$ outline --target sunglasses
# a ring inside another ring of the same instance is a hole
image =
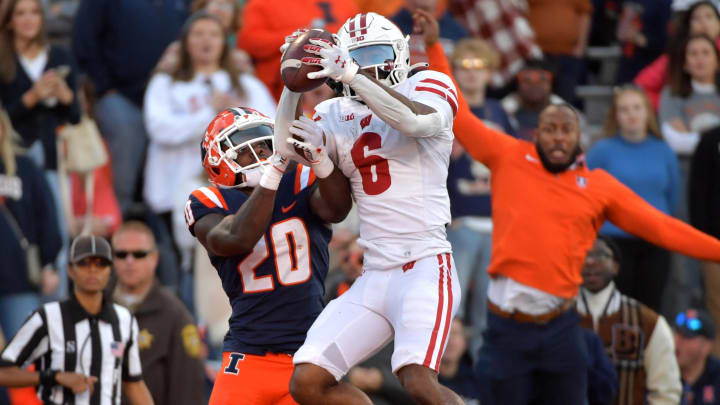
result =
[[[488,63],[484,60],[480,58],[463,58],[465,59],[455,60],[454,64],[456,68],[461,68],[471,70],[477,70],[484,69],[488,67]]]
[[[112,263],[108,260],[103,258],[95,257],[86,257],[74,263],[74,267],[81,267],[85,268],[89,267],[94,264],[97,267],[110,267]]]
[[[685,313],[679,313],[676,317],[675,322],[677,327],[683,327],[693,332],[698,332],[703,328],[703,324],[701,320],[693,316],[689,316]]]
[[[144,258],[149,255],[152,251],[153,250],[139,250],[131,251],[123,250],[119,250],[114,252],[114,256],[118,259],[125,259],[129,256],[127,255],[131,255],[136,259],[140,259]]]
[[[550,82],[553,76],[551,72],[546,71],[532,70],[528,70],[526,71],[522,71],[518,73],[518,80],[522,82],[533,83],[537,83]]]

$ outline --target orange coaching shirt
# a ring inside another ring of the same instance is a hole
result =
[[[720,241],[695,229],[688,225],[657,210],[605,171],[598,169],[590,170],[583,164],[577,164],[560,174],[552,174],[543,167],[532,143],[520,140],[487,127],[470,110],[459,91],[459,106],[453,132],[471,156],[491,169],[491,184],[493,231],[492,257],[488,270],[491,276],[504,275],[518,282],[566,299],[575,297],[582,281],[581,273],[586,253],[591,247],[603,222],[607,219],[625,231],[659,246],[704,260],[720,261]],[[452,76],[441,46],[437,44],[428,49],[431,68]]]

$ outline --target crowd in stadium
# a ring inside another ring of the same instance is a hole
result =
[[[431,14],[439,23],[439,39],[457,87],[473,114],[489,128],[534,143],[541,115],[551,105],[569,106],[578,120],[580,135],[578,158],[590,169],[602,168],[656,209],[720,239],[720,0],[0,0],[0,349],[10,342],[40,305],[72,296],[75,266],[88,256],[113,268],[104,296],[129,309],[139,323],[137,346],[145,384],[155,404],[207,404],[218,371],[227,366],[222,347],[232,310],[204,246],[188,230],[189,194],[210,185],[198,147],[210,122],[228,107],[250,107],[274,120],[283,89],[280,49],[288,36],[301,27],[337,31],[356,14],[374,12],[389,18],[409,38],[410,64],[427,63],[435,70],[437,59],[418,25],[417,10]],[[693,259],[652,244],[608,221],[597,225],[599,235],[584,259],[583,284],[572,304],[580,317],[589,357],[586,404],[720,404],[720,263]],[[502,312],[488,296],[493,235],[492,172],[466,143],[456,122],[447,179],[452,221],[446,226],[463,300],[452,321],[437,378],[469,404],[481,404],[492,376],[484,353],[497,345],[487,345],[489,314]],[[333,226],[325,294],[326,303],[344,294],[363,272],[364,248],[358,243],[359,215],[354,208],[345,220]],[[391,369],[392,343],[350,370],[343,379],[367,394],[375,404],[415,404]],[[41,389],[0,387],[0,405],[51,404]],[[302,113],[312,118],[317,104],[337,96],[335,89],[323,84],[302,97]],[[93,239],[72,241],[90,234],[108,240],[107,253]],[[17,360],[1,357],[0,369]],[[533,241],[521,240],[515,248],[524,249]],[[130,391],[131,403],[145,394]],[[543,237],[560,238],[552,228]]]

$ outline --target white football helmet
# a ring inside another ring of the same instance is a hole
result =
[[[356,15],[348,19],[340,29],[337,35],[339,39],[348,49],[350,56],[357,62],[361,69],[373,71],[378,80],[389,86],[395,86],[407,78],[410,68],[409,36],[404,36],[398,27],[388,19],[376,13],[371,12]],[[349,87],[345,86],[345,95],[349,95]]]

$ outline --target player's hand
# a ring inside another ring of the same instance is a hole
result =
[[[438,42],[439,36],[439,25],[437,19],[430,13],[418,8],[413,12],[413,30],[415,34],[421,34],[423,38],[426,47],[429,47]]]
[[[308,31],[308,29],[306,28],[299,28],[290,35],[286,36],[284,44],[280,47],[280,53],[284,55],[285,52],[292,42],[294,42],[299,36]]]
[[[56,376],[56,381],[61,385],[72,390],[75,394],[84,392],[89,390],[91,395],[98,378],[93,376],[86,376],[82,374],[71,372],[59,372]]]
[[[296,149],[302,150],[304,158],[313,165],[312,167],[317,177],[324,178],[330,175],[334,168],[334,165],[326,152],[326,139],[322,130],[314,121],[302,115],[299,119],[290,123],[289,132],[302,139],[297,139],[294,137],[287,138],[287,142]]]
[[[357,63],[350,56],[347,47],[340,42],[336,35],[334,36],[336,43],[322,38],[310,38],[310,45],[306,45],[302,48],[307,52],[320,56],[318,57],[305,57],[301,60],[303,64],[310,65],[321,66],[323,69],[317,72],[312,72],[307,74],[308,79],[314,79],[329,78],[349,85],[359,69]]]

